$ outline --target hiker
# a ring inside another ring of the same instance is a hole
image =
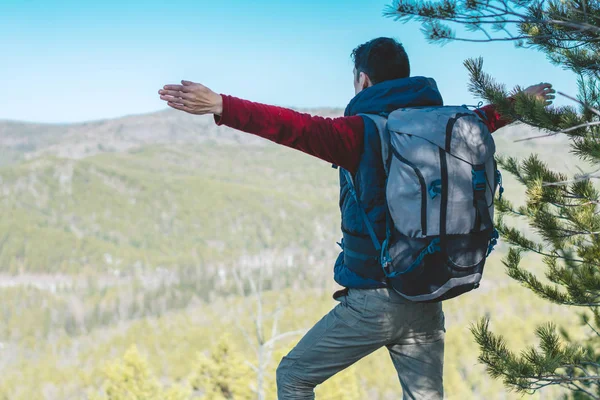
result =
[[[376,38],[353,49],[355,96],[345,109],[344,117],[325,118],[218,94],[200,84],[183,80],[181,85],[166,85],[159,92],[161,99],[167,101],[170,107],[196,115],[214,114],[215,123],[256,135],[314,156],[340,167],[340,203],[343,235],[342,248],[334,267],[334,279],[344,289],[336,292],[333,298],[340,302],[313,327],[281,361],[276,372],[278,399],[314,399],[314,388],[332,376],[383,346],[387,347],[402,387],[404,399],[442,399],[445,325],[441,302],[413,302],[390,288],[378,260],[376,249],[370,238],[370,226],[381,243],[386,236],[386,172],[382,158],[380,133],[373,119],[358,114],[387,114],[401,108],[444,105],[434,79],[419,76],[411,77],[408,57],[402,45],[392,38]],[[492,104],[475,110],[489,131],[493,132],[511,122],[497,113]],[[538,84],[524,90],[549,104],[554,97],[551,84]],[[366,224],[361,216],[362,210],[368,220]]]

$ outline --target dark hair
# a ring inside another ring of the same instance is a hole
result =
[[[406,78],[410,76],[410,66],[408,56],[402,44],[391,38],[381,37],[369,41],[357,47],[353,50],[351,55],[356,71],[356,80],[360,72],[364,72],[370,79],[373,85],[385,81],[395,79]]]

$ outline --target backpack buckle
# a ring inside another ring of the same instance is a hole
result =
[[[388,277],[391,273],[390,269],[392,264],[391,263],[390,261],[385,261],[382,263],[382,267],[384,271],[384,272]]]
[[[396,271],[393,272],[391,271],[392,263],[389,261],[382,263],[382,269],[384,273],[384,275],[388,278],[393,278],[395,277],[400,274]]]
[[[391,271],[392,265],[392,260],[390,256],[388,255],[383,255],[381,258],[380,263],[383,271],[386,277],[391,278],[392,278],[398,275],[397,271],[396,273]]]
[[[472,169],[472,175],[473,189],[476,191],[485,191],[486,187],[487,179],[485,174],[485,170],[484,166],[479,166]]]
[[[492,253],[495,247],[498,243],[499,235],[499,231],[498,233],[497,229],[494,229],[491,235],[486,256],[487,257]]]
[[[426,252],[428,254],[433,254],[437,252],[441,251],[440,242],[440,238],[434,238],[427,247]]]
[[[500,171],[501,170],[496,170],[496,183],[499,187],[499,200],[502,200],[502,198],[504,191],[502,175]]]

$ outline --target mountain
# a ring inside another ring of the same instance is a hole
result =
[[[19,159],[31,159],[46,154],[78,159],[104,152],[125,152],[148,145],[183,145],[212,143],[242,145],[265,145],[265,141],[257,137],[225,127],[219,127],[215,124],[212,116],[196,116],[170,109],[146,114],[125,116],[120,118],[69,124],[45,124],[0,120],[0,166]],[[337,116],[342,114],[342,110],[332,109],[317,109],[305,111],[324,116]]]

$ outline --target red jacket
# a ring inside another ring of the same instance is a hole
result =
[[[222,94],[223,102],[223,109],[221,117],[215,116],[215,122],[219,125],[225,125],[229,127],[263,137],[279,144],[294,148],[355,173],[360,161],[363,148],[364,124],[362,116],[326,118],[298,112],[285,108],[248,101]],[[511,122],[501,117],[491,104],[476,111],[487,124],[489,131],[493,132]]]

